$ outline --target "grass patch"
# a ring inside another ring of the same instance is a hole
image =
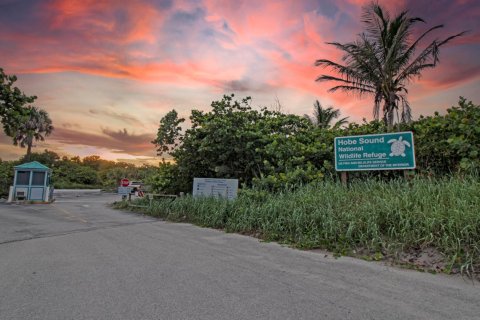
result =
[[[319,248],[327,249],[337,254],[367,256],[373,260],[394,259],[407,252],[420,252],[424,249],[433,249],[444,258],[445,266],[435,271],[452,272],[460,271],[470,275],[476,274],[480,263],[480,181],[475,178],[446,178],[437,180],[415,179],[408,182],[401,180],[387,182],[377,181],[355,181],[347,188],[335,182],[327,181],[317,184],[304,186],[290,192],[270,193],[252,190],[243,190],[236,201],[216,199],[184,197],[173,201],[156,201],[149,207],[134,210],[171,221],[194,223],[201,226],[223,229],[227,231],[256,235],[268,241],[276,241],[304,249]],[[116,203],[116,208],[125,208],[126,204]],[[144,200],[140,200],[136,205],[141,205]]]

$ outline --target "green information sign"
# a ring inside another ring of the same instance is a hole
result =
[[[337,171],[354,171],[377,170],[395,170],[414,169],[415,165],[414,144],[412,132],[398,132],[396,133],[378,134],[358,136],[353,136],[339,137],[335,138],[335,167]]]

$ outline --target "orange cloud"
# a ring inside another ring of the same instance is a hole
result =
[[[0,8],[0,58],[7,73],[19,74],[23,86],[40,97],[39,101],[60,121],[70,124],[73,114],[82,128],[64,127],[54,136],[58,144],[85,142],[98,148],[118,148],[117,139],[102,132],[74,140],[74,136],[99,127],[99,123],[106,122],[115,133],[126,125],[139,126],[144,122],[143,130],[154,128],[159,119],[144,121],[143,117],[160,117],[168,107],[176,107],[187,117],[191,107],[208,108],[209,102],[220,98],[223,93],[234,92],[252,96],[266,105],[278,94],[287,109],[302,113],[317,98],[325,104],[331,104],[357,119],[371,116],[371,99],[359,100],[356,96],[327,92],[332,84],[314,82],[318,76],[329,71],[313,66],[319,57],[341,62],[341,52],[326,43],[332,41],[346,42],[354,40],[363,27],[361,21],[361,7],[371,0],[322,0],[259,1],[181,0],[172,1],[148,0],[50,0],[46,1],[9,1]],[[427,18],[428,26],[447,22],[439,37],[466,30],[472,30],[470,34],[453,42],[441,50],[441,61],[437,69],[425,72],[423,77],[411,86],[411,101],[420,100],[425,101],[439,91],[461,93],[464,87],[480,79],[480,65],[478,61],[480,36],[479,21],[480,6],[474,0],[425,2],[411,0],[393,1],[379,0],[390,10],[396,12],[408,8],[412,14]],[[122,151],[139,154],[147,150],[145,146],[139,149],[129,148]],[[135,109],[135,118],[125,114]]]
[[[120,36],[118,39],[126,43],[137,41],[145,41],[151,43],[156,39],[154,26],[162,22],[163,18],[162,12],[157,10],[147,3],[138,1],[120,0],[113,1],[101,0],[56,0],[46,4],[46,9],[52,12],[52,18],[50,22],[50,28],[55,29],[65,29],[82,30],[88,33],[91,32],[93,37],[101,36],[105,40],[110,36]],[[114,14],[116,11],[125,13],[128,17],[128,21],[116,20]],[[126,29],[122,29],[122,24],[128,22],[130,28]],[[119,30],[123,30],[123,34],[114,33]]]
[[[56,141],[68,145],[78,145],[91,146],[108,149],[115,153],[123,153],[140,156],[148,154],[153,156],[154,152],[154,145],[149,142],[153,140],[154,135],[146,134],[135,135],[130,133],[125,129],[115,131],[107,128],[102,130],[102,134],[90,133],[63,128],[56,128],[49,140],[52,141]]]

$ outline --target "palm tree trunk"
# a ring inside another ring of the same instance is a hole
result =
[[[389,130],[389,115],[390,105],[389,101],[385,101],[385,103],[383,107],[383,121],[385,125],[388,129],[386,130]]]
[[[388,132],[393,131],[394,123],[394,107],[392,104],[389,109],[388,116]]]
[[[394,116],[395,105],[393,101],[390,99],[389,99],[385,101],[384,112],[384,122],[387,127],[387,131],[389,132],[393,130]]]

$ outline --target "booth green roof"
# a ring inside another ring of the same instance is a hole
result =
[[[16,169],[36,169],[49,170],[49,168],[42,164],[36,161],[32,161],[34,162],[25,163],[14,167]]]

